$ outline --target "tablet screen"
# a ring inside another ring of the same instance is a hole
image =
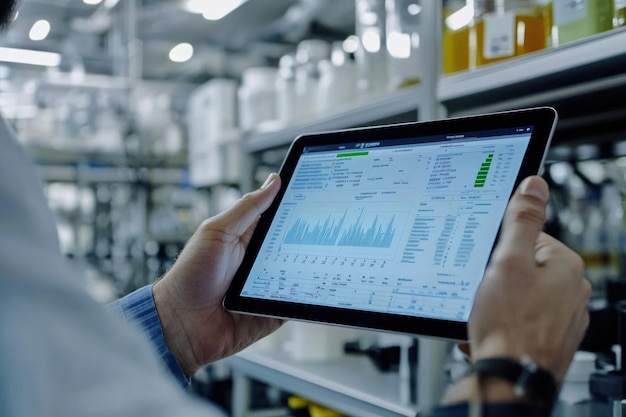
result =
[[[525,177],[539,172],[556,125],[557,115],[553,108],[542,107],[440,120],[306,134],[296,138],[290,147],[280,169],[281,187],[272,205],[262,214],[224,300],[224,307],[234,312],[429,336],[466,341],[468,321],[475,297],[496,241],[505,209],[514,189]]]
[[[533,125],[450,133],[441,135],[306,146],[302,151],[278,208],[240,294],[246,297],[393,314],[427,317],[445,320],[467,321],[477,289],[486,267],[508,201],[533,132]]]

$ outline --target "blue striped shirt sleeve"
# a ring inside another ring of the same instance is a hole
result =
[[[165,344],[160,320],[156,308],[152,294],[152,285],[147,285],[107,305],[107,309],[110,313],[115,314],[126,320],[137,324],[142,328],[149,339],[155,351],[168,371],[182,387],[187,387],[190,383],[190,379],[185,375],[175,357]]]

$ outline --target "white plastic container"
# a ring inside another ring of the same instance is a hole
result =
[[[331,59],[322,61],[319,64],[320,77],[319,84],[319,90],[317,100],[317,112],[321,114],[326,114],[345,106],[354,101],[357,97],[357,73],[356,66],[352,59],[343,51],[342,42],[333,44]]]
[[[196,89],[190,97],[187,120],[189,137],[189,148],[188,155],[190,175],[190,183],[197,187],[213,185],[226,182],[230,183],[237,181],[239,173],[238,152],[229,152],[225,156],[225,151],[233,150],[233,143],[238,143],[239,134],[236,126],[237,82],[230,79],[214,78]]]
[[[572,417],[579,417],[593,415],[588,413],[589,402],[592,398],[589,387],[590,376],[597,371],[595,364],[597,356],[595,353],[583,351],[576,352],[565,376],[553,414],[553,416]]]
[[[276,80],[276,102],[277,120],[283,125],[289,125],[293,120],[298,118],[300,108],[296,94],[296,80],[295,75],[296,63],[295,54],[286,54],[280,58],[278,73]]]
[[[276,120],[277,116],[276,111],[276,92],[275,87],[278,70],[272,67],[250,67],[243,72],[242,83],[238,91],[239,103],[239,126],[242,131],[247,131],[256,129],[258,125],[264,122]]]
[[[360,98],[378,94],[387,90],[388,81],[387,68],[386,35],[385,0],[355,0],[356,17],[356,35],[359,39],[359,46],[355,55],[358,72],[358,90]]]
[[[334,326],[313,323],[293,321],[286,324],[290,327],[290,336],[285,345],[285,349],[289,352],[293,360],[301,362],[314,363],[326,362],[338,360],[345,357],[344,346],[348,335],[352,335],[350,329]]]
[[[389,78],[388,89],[393,90],[418,83],[421,76],[419,53],[420,36],[419,29],[420,25],[421,5],[413,0],[386,0],[386,41],[388,73]]]
[[[320,62],[329,58],[330,52],[330,44],[326,41],[314,39],[302,40],[298,45],[296,55],[296,60],[297,66],[295,71],[297,110],[296,118],[304,118],[309,117],[316,113],[319,94],[319,83],[320,79],[319,66]]]

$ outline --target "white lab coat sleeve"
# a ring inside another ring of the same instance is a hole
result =
[[[166,417],[223,416],[222,412],[207,402],[199,399],[181,389],[160,363],[142,331],[106,312],[104,307],[92,299],[81,285],[74,268],[70,268],[59,251],[53,219],[48,209],[34,168],[19,146],[10,127],[0,117],[0,417]]]

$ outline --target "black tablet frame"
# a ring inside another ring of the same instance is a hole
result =
[[[338,325],[384,331],[411,334],[458,341],[467,340],[467,323],[463,322],[339,308],[241,296],[241,291],[275,215],[304,147],[315,145],[331,145],[336,143],[381,141],[409,137],[432,136],[445,134],[533,125],[532,135],[515,182],[514,190],[525,177],[540,173],[558,118],[556,110],[550,107],[533,108],[423,122],[406,123],[374,127],[368,127],[301,135],[292,142],[279,172],[282,180],[281,190],[269,209],[263,213],[252,237],[241,265],[236,273],[224,300],[224,308],[233,312]]]

